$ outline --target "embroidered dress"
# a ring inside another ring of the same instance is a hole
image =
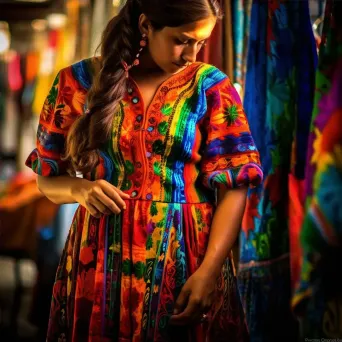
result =
[[[168,324],[177,297],[186,281],[198,268],[205,254],[214,210],[215,188],[220,187],[234,188],[244,185],[257,186],[262,179],[259,157],[239,98],[227,76],[213,66],[196,63],[165,81],[157,91],[150,105],[146,108],[136,83],[130,78],[127,92],[113,118],[112,137],[101,150],[100,164],[86,178],[92,180],[105,179],[131,196],[126,202],[127,208],[122,214],[94,218],[81,206],[77,209],[58,270],[54,287],[47,341],[102,341],[197,341],[247,341],[247,333],[243,310],[238,293],[231,255],[224,264],[217,285],[215,302],[208,316],[208,321],[191,328],[172,327]],[[61,160],[68,130],[77,117],[84,112],[87,92],[92,83],[94,60],[85,60],[60,71],[46,100],[42,111],[38,130],[37,147],[28,158],[27,165],[37,173],[47,177],[65,174],[67,164]]]

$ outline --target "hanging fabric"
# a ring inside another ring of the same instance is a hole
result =
[[[289,238],[289,186],[288,179],[291,168],[291,155],[295,150],[296,175],[303,178],[303,157],[306,153],[306,137],[311,118],[314,83],[314,75],[317,57],[309,13],[308,1],[299,0],[277,1],[262,1],[254,0],[252,6],[244,106],[249,120],[252,132],[261,155],[265,178],[263,184],[254,190],[249,190],[247,204],[240,236],[239,286],[246,313],[252,341],[270,342],[279,341],[280,336],[286,336],[286,341],[296,341],[298,333],[297,324],[290,309],[291,287]]]
[[[252,0],[232,0],[232,21],[234,46],[232,50],[234,54],[234,84],[239,93],[242,98],[244,93],[246,72],[247,56],[249,38],[250,24],[251,20],[250,16],[251,14]]]
[[[342,88],[342,4],[339,0],[327,0],[322,40],[319,56],[319,62],[316,79],[315,97],[310,136],[305,187],[305,197],[307,208],[301,232],[301,247],[303,252],[300,279],[293,301],[294,310],[302,319],[302,336],[324,340],[334,340],[342,336],[342,275],[341,268],[342,250],[341,245],[342,235]]]

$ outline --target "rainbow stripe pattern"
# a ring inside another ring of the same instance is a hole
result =
[[[176,299],[188,277],[196,271],[204,257],[209,237],[212,218],[215,210],[215,189],[222,187],[230,189],[242,186],[257,186],[263,180],[259,158],[240,99],[227,76],[213,66],[195,63],[162,83],[150,104],[145,104],[138,86],[131,77],[126,94],[113,118],[112,136],[100,152],[100,163],[90,174],[84,175],[88,180],[104,179],[130,195],[126,210],[120,215],[103,216],[99,219],[92,217],[83,207],[79,207],[75,215],[57,274],[53,295],[47,341],[66,340],[75,341],[169,341],[177,339],[184,341],[217,341],[221,340],[246,341],[248,336],[244,315],[239,296],[231,256],[225,263],[217,283],[216,301],[208,315],[208,321],[193,328],[172,328],[168,324]],[[27,160],[27,165],[42,176],[58,176],[66,173],[67,166],[61,159],[65,146],[65,139],[72,123],[85,111],[87,92],[91,86],[96,60],[88,59],[62,70],[58,75],[45,102],[40,118],[36,147]]]

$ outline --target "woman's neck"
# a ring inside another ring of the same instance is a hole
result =
[[[139,76],[142,77],[146,75],[146,76],[153,77],[166,77],[170,76],[156,64],[152,58],[149,53],[145,53],[140,57],[139,61],[140,61],[139,65],[131,70],[133,75]]]

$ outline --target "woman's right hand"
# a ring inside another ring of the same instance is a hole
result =
[[[131,197],[127,194],[126,194],[111,184],[104,180],[89,181],[83,178],[76,188],[72,189],[72,194],[76,202],[77,202],[88,210],[93,217],[99,218],[103,215],[118,214],[123,210],[126,209],[125,199],[129,199]]]

